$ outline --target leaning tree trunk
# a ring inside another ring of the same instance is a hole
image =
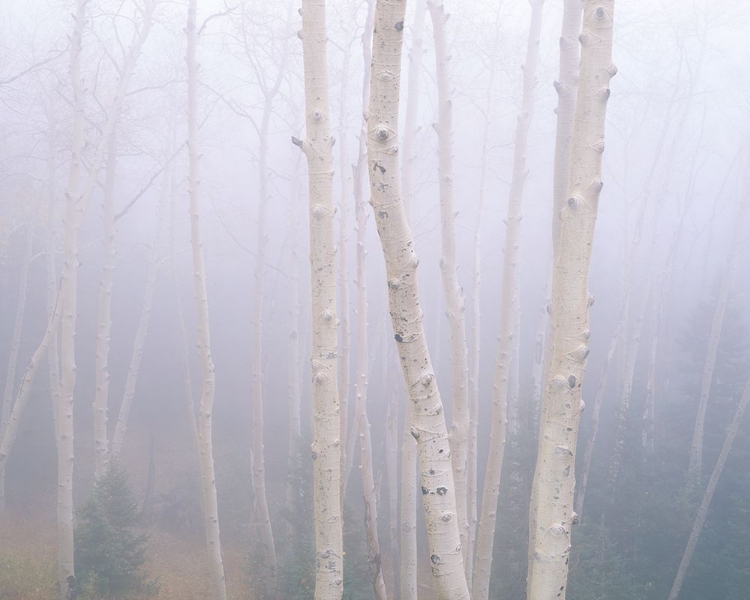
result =
[[[570,549],[571,525],[576,521],[573,509],[575,455],[580,417],[583,406],[581,394],[590,334],[588,312],[591,301],[588,289],[588,273],[600,191],[602,187],[601,172],[606,106],[610,93],[608,85],[616,70],[611,60],[614,0],[587,0],[584,12],[581,70],[571,155],[570,195],[560,215],[561,221],[559,245],[553,272],[552,303],[553,329],[550,368],[546,376],[543,419],[540,429],[540,445],[535,474],[535,488],[530,524],[536,530],[529,536],[534,545],[530,561],[529,600],[565,599]]]
[[[343,553],[341,487],[341,430],[337,372],[338,320],[336,313],[336,288],[333,193],[333,138],[330,132],[330,113],[328,93],[327,53],[325,0],[303,0],[301,13],[305,90],[306,140],[292,139],[304,152],[308,162],[311,281],[312,289],[312,356],[313,436],[312,453],[314,473],[314,510],[316,550],[316,575],[315,600],[340,600],[343,590]]]
[[[403,38],[405,1],[389,2],[378,0],[375,15],[370,101],[368,115],[368,156],[371,190],[371,202],[386,264],[390,311],[395,339],[410,400],[411,423],[410,430],[419,445],[422,498],[426,521],[433,575],[439,600],[469,599],[464,571],[456,510],[456,494],[450,460],[450,448],[441,399],[424,335],[423,314],[420,307],[417,274],[418,261],[400,194],[398,154],[398,117],[401,51]]]
[[[515,135],[513,170],[508,207],[503,257],[501,310],[499,342],[493,385],[491,432],[483,490],[480,520],[478,526],[476,556],[476,565],[472,587],[472,597],[484,600],[488,598],[497,515],[497,508],[506,436],[507,410],[512,366],[520,359],[514,351],[519,311],[518,296],[518,267],[523,194],[527,175],[526,158],[529,129],[533,111],[543,4],[543,0],[533,0],[525,62],[523,69],[523,85],[522,104]]]
[[[35,214],[31,213],[26,233],[26,241],[20,276],[14,323],[2,402],[2,413],[0,417],[0,444],[4,439],[11,413],[12,402],[16,379],[17,367],[26,302],[28,277],[34,238],[32,223]],[[0,514],[5,510],[5,461],[0,468]]]
[[[707,486],[679,566],[677,574],[670,592],[668,600],[677,600],[701,532],[707,516],[708,509],[720,477],[738,431],[742,417],[750,401],[750,379],[746,386],[742,397],[724,442],[722,449]]]
[[[713,374],[729,295],[732,288],[737,259],[739,240],[743,230],[744,216],[750,206],[750,199],[744,199],[740,201],[735,221],[729,255],[720,287],[709,336],[707,353],[702,376],[700,397],[691,446],[688,474],[688,490],[694,490],[700,483],[702,471],[703,437],[708,402],[713,381]]]
[[[186,61],[187,65],[188,134],[189,168],[188,178],[190,205],[191,235],[195,295],[198,321],[198,346],[201,364],[202,384],[198,428],[200,455],[200,471],[203,513],[210,571],[213,600],[226,600],[226,585],[221,549],[212,442],[212,415],[215,391],[215,376],[210,344],[209,318],[206,277],[200,226],[199,207],[199,168],[197,102],[198,64],[196,59],[198,36],[196,21],[197,0],[190,0],[189,5],[186,31],[187,37]]]
[[[439,161],[438,167],[441,222],[441,252],[440,267],[450,329],[450,360],[452,368],[452,424],[450,437],[451,457],[456,495],[457,514],[464,564],[468,568],[469,534],[467,506],[467,459],[469,427],[468,374],[468,354],[465,318],[465,300],[462,288],[458,280],[458,269],[456,253],[456,231],[453,186],[454,169],[453,164],[453,134],[451,89],[448,74],[450,56],[448,55],[445,29],[448,16],[444,10],[444,5],[427,1],[434,32],[439,114],[438,122],[435,127],[438,133]]]

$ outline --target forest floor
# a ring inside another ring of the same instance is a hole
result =
[[[9,514],[0,519],[0,600],[53,600],[56,596],[57,571],[56,562],[56,530],[54,521],[45,521]],[[149,542],[144,569],[151,577],[159,581],[159,594],[155,597],[170,600],[203,600],[210,597],[208,572],[203,545],[198,537],[176,535],[153,527],[149,532]],[[251,598],[250,583],[246,573],[247,557],[240,547],[230,544],[224,544],[224,559],[227,576],[228,596],[229,600],[247,600]]]

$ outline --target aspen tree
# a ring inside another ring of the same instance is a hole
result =
[[[34,236],[32,221],[36,209],[29,216],[26,233],[25,247],[20,272],[14,322],[2,401],[2,414],[0,414],[0,444],[4,440],[11,414],[11,408],[15,387],[17,368],[26,303],[28,277],[33,247]],[[0,459],[2,463],[0,467],[0,512],[5,511],[5,460]]]
[[[113,287],[113,279],[115,268],[115,226],[113,205],[114,187],[117,159],[117,137],[115,132],[109,142],[106,166],[102,219],[104,234],[104,257],[99,285],[99,297],[95,370],[95,396],[93,405],[94,455],[94,477],[99,480],[106,472],[109,461],[109,442],[107,429],[109,386],[110,379],[108,367],[112,324],[111,316]]]
[[[312,355],[313,437],[312,452],[314,475],[314,509],[316,549],[316,573],[315,600],[340,600],[343,590],[343,551],[341,501],[341,430],[337,372],[338,320],[336,313],[336,295],[334,225],[334,212],[332,195],[333,161],[328,86],[325,0],[303,0],[301,10],[305,87],[306,140],[291,140],[303,150],[308,163],[311,280],[312,290]]]
[[[748,380],[741,399],[723,445],[719,457],[711,475],[696,516],[691,532],[669,595],[668,600],[677,600],[701,532],[704,525],[712,498],[735,439],[744,413],[750,401],[750,380]]]
[[[428,0],[428,7],[433,27],[435,50],[439,113],[439,118],[435,128],[438,132],[439,178],[439,187],[441,222],[441,249],[440,268],[450,330],[450,361],[452,368],[452,422],[450,438],[452,464],[456,494],[457,514],[463,555],[464,567],[468,568],[469,532],[467,505],[467,459],[469,427],[468,380],[468,354],[465,319],[465,299],[458,278],[458,268],[456,256],[456,231],[453,186],[454,173],[453,160],[453,135],[451,89],[448,74],[448,65],[450,58],[448,54],[445,29],[449,15],[445,13],[444,6]]]
[[[73,103],[71,154],[67,183],[63,244],[63,263],[60,283],[59,300],[62,307],[60,341],[60,390],[57,412],[57,444],[58,464],[57,509],[58,564],[58,581],[60,597],[64,600],[75,592],[73,487],[74,447],[73,411],[76,375],[75,344],[77,313],[78,228],[85,210],[79,189],[82,156],[84,148],[84,93],[81,69],[82,38],[85,26],[88,0],[77,0],[74,25],[71,38],[69,71],[72,89]]]
[[[198,66],[197,57],[198,32],[196,22],[197,0],[189,0],[186,33],[187,38],[186,57],[187,68],[188,134],[189,167],[188,178],[190,205],[191,241],[194,277],[194,288],[198,318],[198,344],[202,376],[202,387],[198,425],[200,453],[200,471],[203,513],[208,554],[212,593],[214,600],[226,600],[226,585],[221,549],[212,442],[212,415],[215,391],[215,376],[210,344],[209,317],[205,266],[201,236],[199,209],[199,167],[197,105]]]
[[[721,283],[709,335],[707,354],[702,374],[700,397],[691,445],[688,475],[688,490],[692,491],[700,484],[702,473],[703,439],[705,420],[710,393],[713,382],[713,376],[728,298],[732,288],[737,263],[739,242],[743,231],[744,218],[750,206],[750,199],[742,199],[739,204],[735,218],[730,250]]]
[[[552,249],[552,270],[557,256],[559,243],[560,214],[568,195],[568,185],[571,167],[570,162],[579,76],[580,58],[580,45],[579,38],[584,0],[564,0],[561,33],[559,40],[560,49],[558,78],[554,86],[558,97],[553,180]],[[552,321],[549,317],[548,304],[544,309],[545,332],[542,348],[541,363],[538,367],[540,389],[544,388],[544,380],[549,372],[552,348]],[[528,586],[531,581],[532,558],[535,545],[536,525],[536,508],[537,480],[533,477],[531,490],[528,555],[527,598],[529,594]],[[539,423],[544,422],[543,390],[540,396],[535,396],[535,401],[540,403],[539,416]],[[543,442],[539,436],[538,447]]]
[[[368,137],[367,144],[372,206],[385,260],[390,310],[394,335],[408,393],[411,416],[410,431],[418,443],[422,497],[426,520],[431,566],[438,597],[442,600],[468,599],[469,595],[464,572],[456,509],[456,493],[450,461],[450,448],[441,399],[424,335],[423,314],[420,308],[417,275],[418,262],[400,193],[398,154],[398,115],[401,53],[403,37],[405,1],[388,2],[378,0],[375,15],[370,101],[367,121]]]
[[[400,553],[399,584],[401,600],[416,600],[417,594],[417,443],[411,434],[411,411],[407,408],[404,412],[403,440],[401,450],[400,501]],[[412,220],[416,201],[414,179],[416,152],[417,117],[420,97],[420,80],[422,66],[424,26],[426,7],[426,0],[415,0],[415,8],[412,25],[411,45],[409,56],[406,106],[401,177],[402,189],[402,199],[408,220]]]
[[[591,302],[588,287],[588,274],[599,196],[602,186],[601,173],[606,105],[610,92],[609,81],[616,71],[611,59],[614,0],[587,0],[584,11],[583,30],[581,37],[581,70],[571,154],[570,195],[560,215],[561,220],[559,244],[553,272],[552,301],[553,329],[550,368],[546,375],[543,419],[540,430],[540,445],[535,474],[536,490],[530,523],[536,530],[530,538],[534,545],[529,567],[529,600],[564,599],[567,582],[571,527],[576,518],[573,508],[575,454],[580,416],[583,406],[581,393],[589,340],[588,310]]]
[[[543,4],[543,0],[532,0],[526,55],[523,70],[523,86],[521,111],[518,118],[514,142],[513,171],[508,206],[503,257],[502,292],[499,343],[493,385],[491,434],[483,489],[481,515],[477,533],[476,564],[471,596],[484,600],[488,598],[497,514],[497,508],[504,454],[511,369],[518,360],[518,355],[513,353],[520,308],[518,304],[518,267],[523,195],[527,175],[526,158],[528,143],[528,134],[533,112]]]
[[[414,0],[415,7],[411,35],[411,47],[408,54],[408,60],[405,123],[403,136],[402,187],[402,196],[408,220],[413,221],[416,201],[415,184],[416,141],[418,129],[418,114],[420,99],[420,85],[424,47],[423,40],[427,0]]]

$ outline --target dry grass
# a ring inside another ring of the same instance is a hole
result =
[[[56,596],[56,532],[54,523],[8,515],[0,519],[0,600],[53,600]],[[203,544],[200,539],[190,539],[153,529],[150,533],[145,569],[152,578],[158,578],[160,586],[158,598],[169,600],[204,600],[210,597],[208,571]],[[246,558],[241,549],[229,544],[224,550],[224,558],[227,575],[229,600],[250,600],[252,596],[246,574]]]

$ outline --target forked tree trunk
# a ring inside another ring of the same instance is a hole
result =
[[[330,130],[330,112],[328,91],[326,20],[325,0],[303,0],[301,13],[305,91],[306,141],[292,139],[304,152],[308,164],[311,284],[312,288],[312,356],[313,437],[312,452],[314,475],[314,509],[316,552],[316,573],[315,600],[340,600],[343,590],[343,555],[341,489],[341,429],[337,371],[338,319],[336,312],[336,291],[333,194],[333,140]]]
[[[189,171],[188,175],[194,284],[198,323],[198,345],[202,376],[202,389],[198,425],[200,456],[200,471],[203,513],[213,600],[226,600],[226,585],[221,548],[212,441],[212,415],[215,391],[215,376],[210,344],[209,317],[205,268],[200,226],[199,205],[199,166],[197,104],[198,66],[196,57],[198,37],[196,22],[197,0],[190,0],[188,7],[186,61],[187,65],[188,129]]]
[[[746,386],[742,397],[726,437],[720,454],[711,476],[698,511],[669,596],[669,600],[677,600],[700,535],[705,522],[710,504],[718,482],[738,431],[741,420],[750,400],[750,379]]]
[[[588,309],[590,304],[588,274],[599,196],[602,187],[601,172],[606,106],[609,95],[609,81],[616,71],[611,59],[614,0],[587,0],[584,12],[583,31],[580,38],[582,46],[581,70],[571,155],[570,195],[561,213],[560,240],[553,273],[552,304],[553,329],[550,368],[546,376],[543,421],[540,428],[540,445],[535,474],[536,491],[530,524],[535,530],[531,537],[534,545],[529,567],[529,600],[565,599],[572,524],[576,521],[573,509],[575,454],[582,403],[581,393],[589,340]]]
[[[404,23],[405,1],[389,2],[378,0],[375,15],[370,101],[368,115],[368,156],[371,190],[371,201],[385,260],[392,326],[408,392],[411,417],[410,431],[419,444],[422,497],[426,520],[431,565],[438,598],[442,600],[463,600],[469,597],[464,571],[456,510],[456,494],[450,460],[450,449],[442,403],[425,338],[417,277],[418,262],[400,193],[400,176],[398,160],[398,115],[400,80],[400,65]]]
[[[467,459],[469,428],[468,376],[468,354],[465,319],[465,300],[462,288],[458,280],[458,267],[456,253],[456,230],[453,185],[454,170],[453,163],[453,128],[451,90],[448,73],[450,56],[448,55],[445,29],[448,16],[444,10],[444,5],[427,0],[433,28],[435,49],[439,112],[439,118],[435,128],[438,133],[439,163],[438,167],[441,222],[441,251],[440,268],[450,330],[450,361],[452,369],[452,423],[450,437],[451,457],[456,495],[457,515],[465,570],[469,565],[468,554],[470,549],[467,504]]]
[[[472,596],[481,600],[489,599],[489,589],[497,515],[497,509],[506,437],[507,411],[512,371],[519,361],[517,350],[519,307],[518,300],[519,288],[518,267],[523,195],[527,175],[526,156],[528,144],[528,134],[533,111],[542,16],[543,0],[532,0],[531,13],[525,62],[523,69],[523,82],[522,105],[515,132],[513,170],[507,214],[503,258],[501,311],[499,341],[493,385],[491,431],[482,498],[481,515],[478,526],[476,556]]]

